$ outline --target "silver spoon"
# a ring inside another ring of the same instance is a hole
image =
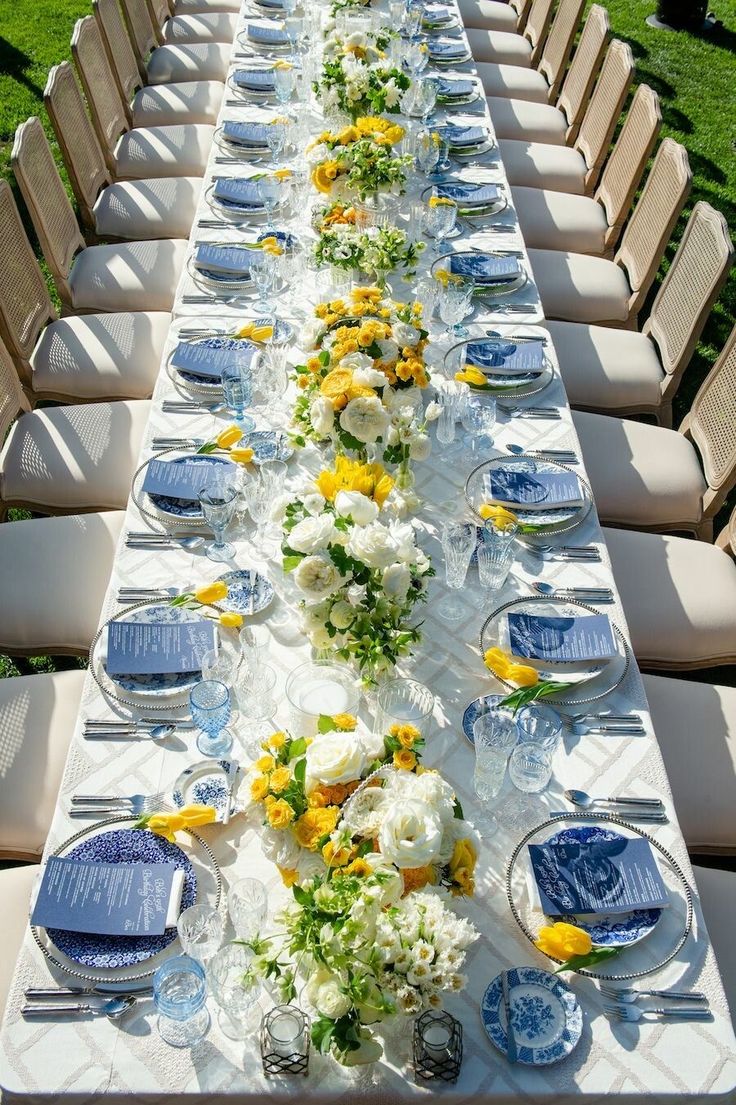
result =
[[[21,1014],[25,1019],[38,1018],[54,1018],[78,1015],[103,1015],[113,1022],[119,1019],[136,1003],[137,999],[133,994],[118,998],[113,998],[100,1004],[84,1003],[85,1002],[64,1004],[60,1003],[33,1003],[22,1006]]]
[[[577,461],[577,455],[573,450],[559,449],[526,449],[519,444],[511,443],[506,446],[510,453],[517,456],[524,455],[539,459],[548,459],[559,462],[564,462],[573,463]]]
[[[664,810],[664,805],[661,799],[655,798],[629,797],[620,796],[608,797],[592,797],[584,791],[575,789],[568,789],[564,791],[565,799],[586,810],[597,804],[634,806],[652,810]]]
[[[86,726],[84,732],[85,739],[118,739],[123,738],[153,740],[153,741],[162,740],[173,734],[176,728],[176,724],[159,724],[146,729],[131,727],[132,728],[93,726]]]
[[[532,585],[533,589],[540,594],[550,597],[554,596],[563,597],[574,597],[578,598],[585,597],[592,601],[601,602],[613,602],[613,593],[610,588],[587,587],[557,587],[541,581],[534,581]]]
[[[197,535],[177,536],[161,533],[156,533],[149,531],[130,531],[127,536],[126,542],[144,546],[153,545],[177,545],[186,550],[191,550],[201,547],[205,542],[205,538]]]

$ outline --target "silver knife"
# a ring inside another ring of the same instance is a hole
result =
[[[506,1018],[507,1032],[507,1058],[510,1063],[516,1063],[518,1058],[516,1041],[512,1023],[511,1012],[510,997],[508,979],[508,971],[504,970],[501,977],[502,983],[502,992]]]

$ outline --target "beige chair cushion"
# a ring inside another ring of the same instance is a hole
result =
[[[227,75],[232,45],[223,43],[201,43],[197,44],[157,47],[152,53],[146,65],[147,82],[154,85],[164,83],[207,80],[224,81]]]
[[[72,293],[72,305],[75,310],[100,311],[169,311],[173,305],[176,290],[187,254],[188,244],[185,240],[163,239],[144,242],[122,243],[89,247],[80,252],[74,262],[69,280]]]
[[[126,132],[121,136],[114,153],[117,178],[122,180],[154,177],[203,176],[206,168],[211,147],[214,128],[206,123],[139,128]]]
[[[576,150],[570,147],[505,139],[500,139],[498,145],[499,151],[509,183],[534,188],[541,188],[584,196],[587,167],[583,156]]]
[[[13,425],[0,454],[0,500],[6,504],[22,505],[50,513],[67,513],[124,508],[130,493],[131,481],[138,462],[141,443],[150,413],[150,402],[146,400],[126,400],[114,402],[48,407],[23,414]]]
[[[529,41],[522,35],[505,31],[488,30],[475,28],[468,28],[466,32],[473,57],[476,61],[480,61],[529,67],[531,66],[532,47]]]
[[[582,254],[549,250],[529,249],[529,258],[545,314],[549,318],[581,322],[627,321],[629,315],[629,300],[631,291],[624,271],[611,261]]]
[[[513,200],[527,247],[599,255],[605,252],[605,236],[608,226],[604,208],[592,198],[541,189],[516,186],[512,190]]]
[[[102,400],[114,398],[146,399],[151,396],[159,371],[172,316],[166,312],[119,313],[69,316],[52,323],[43,331],[31,357],[32,385],[36,395],[64,400]]]
[[[206,13],[178,15],[167,20],[164,29],[164,45],[209,42],[226,43],[231,44],[234,38],[238,23],[237,13],[221,12],[210,12]]]
[[[70,741],[76,722],[85,676],[81,669],[64,672],[0,679],[0,728],[3,752],[0,762],[0,859],[40,859],[52,820]]]
[[[551,145],[564,146],[568,126],[566,118],[560,110],[552,105],[542,102],[532,102],[528,99],[504,99],[502,92],[498,95],[489,95],[487,101],[497,139],[519,140],[530,143],[541,143]]]
[[[136,240],[155,238],[189,238],[202,186],[202,177],[176,177],[119,182],[103,189],[95,204],[94,213],[97,234],[102,238],[126,238]]]
[[[224,85],[218,80],[201,81],[193,80],[175,84],[147,86],[137,92],[131,104],[133,127],[162,126],[192,123],[214,124],[218,116],[224,93]]]
[[[225,11],[238,13],[242,5],[241,0],[176,0],[175,7],[175,15],[190,14],[196,14],[202,12]]]
[[[568,397],[572,405],[613,412],[657,408],[661,397],[660,385],[664,375],[654,343],[647,337],[636,332],[616,328],[585,325],[571,322],[551,321],[546,324],[551,335]]]
[[[12,522],[0,526],[0,605],[3,613],[0,619],[0,651],[16,654],[86,654],[97,630],[118,540],[125,518],[124,511]]]
[[[736,688],[718,686],[687,680],[645,674],[643,678],[656,735],[666,766],[679,820],[687,846],[691,851],[736,853]]]
[[[725,552],[704,542],[685,538],[606,528],[605,533],[614,573],[628,621],[634,651],[642,666],[669,669],[706,667],[723,661],[736,662],[736,564]]]
[[[708,930],[723,983],[732,1018],[736,1017],[736,943],[733,938],[733,920],[736,910],[736,873],[698,865],[692,865],[706,926]]]
[[[707,487],[694,446],[678,431],[595,413],[574,412],[573,417],[599,516],[603,522],[640,529],[669,529],[674,531],[699,523],[702,513],[702,499]]]
[[[510,4],[496,0],[459,0],[459,7],[463,22],[466,28],[478,28],[488,30],[515,32],[518,24],[518,15]],[[185,4],[189,0],[182,0]]]
[[[476,67],[487,97],[498,98],[510,97],[519,100],[531,101],[540,104],[548,104],[549,86],[543,75],[535,69],[516,65],[501,65],[490,63],[479,62]],[[489,108],[493,111],[495,100],[489,101]]]
[[[41,869],[38,865],[11,867],[0,872],[0,895],[4,906],[0,912],[0,941],[4,953],[0,957],[0,1022],[2,1020],[17,960],[28,925],[31,892]]]

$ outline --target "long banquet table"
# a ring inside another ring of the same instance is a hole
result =
[[[465,1054],[459,1082],[434,1091],[451,1100],[501,1103],[515,1099],[599,1101],[604,1095],[618,1102],[729,1099],[736,1089],[736,1043],[719,973],[696,898],[694,928],[678,957],[641,985],[701,989],[707,994],[714,1014],[711,1022],[612,1022],[602,1013],[603,999],[591,979],[570,977],[584,1012],[583,1037],[571,1057],[547,1069],[510,1066],[486,1038],[477,1010],[487,983],[502,969],[521,964],[546,965],[513,923],[502,883],[506,861],[521,832],[509,832],[503,822],[479,858],[476,897],[460,906],[482,935],[469,952],[467,989],[445,1004],[464,1024]],[[49,966],[28,932],[20,954],[0,1038],[0,1085],[6,1101],[83,1100],[109,1095],[117,1101],[255,1101],[273,1096],[332,1102],[358,1091],[337,1074],[335,1065],[314,1056],[308,1079],[266,1081],[254,1048],[225,1038],[214,1020],[206,1038],[191,1051],[171,1049],[158,1035],[152,1001],[143,1001],[117,1025],[102,1017],[57,1022],[27,1021],[19,1016],[25,987],[50,984]],[[431,546],[439,576],[431,582],[421,647],[399,670],[428,684],[438,697],[434,725],[424,763],[441,765],[472,821],[475,800],[471,784],[473,756],[459,726],[464,708],[473,698],[496,689],[479,656],[478,637],[490,600],[481,597],[473,570],[462,593],[466,614],[450,628],[432,612],[442,588],[441,553],[436,542]],[[555,758],[555,778],[541,799],[551,812],[565,807],[561,789],[571,784],[594,793],[657,795],[665,800],[670,823],[644,827],[678,860],[688,878],[692,877],[639,673],[633,663],[622,685],[606,699],[603,709],[637,711],[645,722],[646,736],[588,735],[577,740],[568,733]],[[111,716],[110,707],[88,675],[47,850],[53,850],[80,826],[66,815],[72,793],[147,793],[167,789],[183,768],[198,758],[191,731],[181,731],[162,747],[151,741],[84,741],[83,719]],[[201,554],[175,549],[157,553],[126,548],[122,535],[101,621],[114,615],[119,586],[197,586],[217,577],[217,567]],[[242,309],[186,303],[182,297],[198,291],[185,271],[178,289],[171,332],[155,392],[142,460],[150,455],[149,442],[155,434],[208,437],[227,423],[224,415],[165,416],[161,401],[177,393],[164,365],[182,324],[242,316]],[[601,563],[542,562],[530,553],[520,553],[498,602],[528,591],[530,581],[540,576],[557,585],[614,585],[600,524],[593,510],[575,534],[575,542],[596,544],[602,555]],[[271,908],[286,899],[276,868],[262,856],[254,824],[238,815],[227,825],[199,830],[212,847],[227,882],[254,874],[268,884]],[[539,400],[560,410],[559,422],[500,417],[493,439],[496,452],[509,443],[580,450],[559,374]],[[437,442],[430,460],[416,466],[418,491],[424,503],[416,518],[429,534],[436,532],[437,506],[460,494],[472,458],[447,463]],[[384,1101],[413,1100],[429,1092],[413,1082],[405,1039],[389,1029],[378,1081],[360,1094]],[[273,628],[273,658],[282,679],[310,654],[293,618]],[[222,153],[214,143],[190,242],[222,239],[222,231],[197,227],[198,219],[213,217],[204,194],[217,173],[250,174],[247,164],[224,167],[215,160]],[[473,244],[524,248],[511,205],[500,220],[509,224],[509,237],[473,235]],[[316,302],[313,289],[294,289],[278,307],[286,319]],[[528,316],[480,315],[483,324],[499,327],[543,322],[541,306]],[[266,565],[281,605],[293,602],[275,558]],[[309,449],[289,463],[290,478],[317,466],[316,450]],[[241,530],[234,564],[249,567],[260,564]],[[229,106],[227,88],[219,119],[253,118],[259,109]],[[125,530],[147,528],[133,500],[129,501]],[[540,305],[532,279],[515,298]],[[626,633],[625,614],[617,598],[609,613]],[[490,179],[506,181],[501,162],[490,159]],[[282,698],[274,728],[287,724],[286,705]],[[465,173],[488,179],[487,169]],[[253,17],[241,12],[240,29]],[[314,130],[324,129],[315,110]]]

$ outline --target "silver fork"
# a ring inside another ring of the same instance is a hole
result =
[[[618,988],[610,986],[600,985],[600,992],[604,996],[625,1004],[635,1003],[639,997],[658,997],[676,1000],[688,1000],[707,1003],[707,997],[703,992],[697,991],[657,990],[640,990],[633,988]]]
[[[648,1009],[644,1009],[632,1004],[623,1004],[621,1005],[604,1005],[604,1011],[607,1015],[624,1021],[635,1022],[645,1020],[651,1016],[673,1019],[690,1020],[712,1020],[712,1014],[709,1008],[697,1007],[678,1008],[672,1007],[663,1007]]]
[[[107,810],[113,808],[117,812],[131,812],[137,815],[162,809],[171,809],[170,804],[165,802],[165,796],[163,791],[149,795],[137,794],[128,796],[106,795],[73,795],[71,800],[72,806],[72,813],[84,809],[88,812],[92,810]]]
[[[562,559],[588,559],[592,561],[601,562],[601,554],[597,547],[593,546],[555,546],[548,544],[540,544],[532,546],[544,556],[553,556]]]

